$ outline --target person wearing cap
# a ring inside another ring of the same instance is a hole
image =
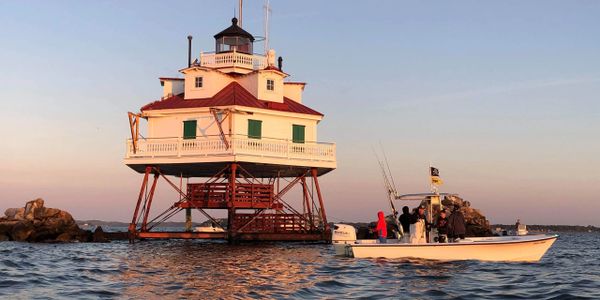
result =
[[[441,210],[435,224],[436,229],[437,227],[438,235],[438,240],[440,243],[444,243],[447,241],[448,227],[448,220],[446,216],[446,212],[445,210]]]
[[[411,216],[410,223],[413,224],[417,222],[417,221],[421,219],[424,220],[426,219],[425,214],[425,206],[423,205],[421,205],[414,209],[412,216],[411,214]]]
[[[425,205],[421,205],[415,209],[417,210],[411,215],[410,224],[411,222],[410,229],[410,243],[415,244],[427,243],[426,233],[427,223],[425,213]]]
[[[449,241],[456,242],[460,238],[461,240],[465,238],[466,231],[466,227],[465,220],[464,216],[460,210],[460,205],[456,204],[453,209],[452,213],[448,219],[448,224],[449,228],[448,233]]]

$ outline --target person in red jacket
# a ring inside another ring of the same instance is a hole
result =
[[[377,233],[380,243],[386,243],[387,241],[387,226],[384,213],[380,210],[378,213],[378,220],[377,225],[375,229],[376,234]]]

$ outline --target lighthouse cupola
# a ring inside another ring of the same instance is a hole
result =
[[[249,33],[243,29],[238,25],[238,19],[234,17],[232,20],[232,25],[214,36],[216,43],[215,53],[232,52],[241,52],[249,54],[253,54],[253,47],[254,37]]]

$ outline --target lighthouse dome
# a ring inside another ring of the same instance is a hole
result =
[[[238,25],[238,19],[234,17],[232,20],[232,24],[231,26],[216,34],[214,37],[216,41],[216,48],[215,50],[217,53],[233,51],[246,53],[251,54],[253,53],[253,47],[254,37],[249,33],[243,29]]]

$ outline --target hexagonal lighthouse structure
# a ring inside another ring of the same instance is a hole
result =
[[[138,238],[208,238],[236,240],[281,240],[328,241],[330,234],[318,178],[336,168],[336,144],[317,142],[317,126],[324,115],[303,104],[302,94],[306,83],[286,81],[287,74],[282,71],[281,58],[276,66],[275,52],[270,49],[266,55],[253,54],[254,37],[239,26],[234,18],[231,26],[215,35],[215,53],[204,53],[191,62],[191,36],[188,67],[181,70],[182,78],[159,78],[164,90],[161,99],[143,106],[139,113],[129,113],[131,137],[126,143],[125,164],[144,176],[129,229],[131,240]],[[164,212],[153,212],[151,208],[157,181],[163,178],[180,196]],[[183,231],[156,230],[158,225],[180,212],[186,213],[186,225]],[[215,230],[193,230],[191,220],[192,210],[197,210],[214,222]],[[216,209],[227,210],[228,225],[222,227],[208,212]],[[285,197],[296,187],[302,199],[293,205]],[[140,121],[147,120],[147,134],[140,134]]]

